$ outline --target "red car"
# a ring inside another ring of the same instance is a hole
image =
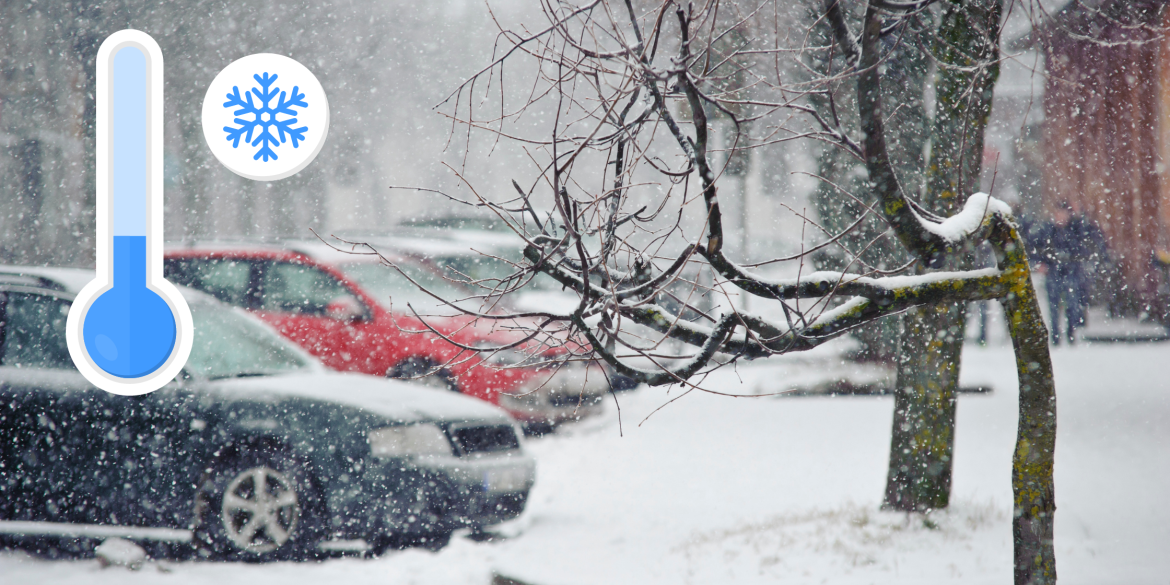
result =
[[[301,245],[301,251],[263,245],[209,244],[167,250],[164,265],[167,280],[206,292],[225,302],[249,310],[334,369],[400,378],[415,378],[489,401],[507,410],[533,431],[595,413],[610,386],[601,368],[574,363],[556,370],[526,364],[541,360],[508,349],[491,355],[465,351],[431,332],[406,306],[407,301],[434,328],[461,345],[476,347],[499,347],[516,339],[507,329],[476,323],[431,299],[425,296],[393,269],[379,264],[376,257],[343,254],[323,245]],[[458,291],[446,290],[453,286],[423,265],[397,257],[394,261],[415,278],[444,295],[457,296]],[[433,316],[439,308],[448,309],[447,315]]]

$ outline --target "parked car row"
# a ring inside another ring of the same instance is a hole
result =
[[[0,267],[0,488],[0,535],[119,536],[136,539],[191,542],[207,557],[255,559],[288,558],[339,547],[371,549],[408,545],[440,546],[460,527],[482,528],[520,515],[534,480],[534,461],[523,451],[517,424],[503,411],[480,400],[381,377],[335,372],[252,316],[193,289],[182,288],[196,324],[194,346],[183,373],[163,389],[141,397],[116,396],[94,388],[74,368],[65,343],[65,318],[74,295],[94,274],[82,270]]]
[[[548,365],[564,357],[565,340],[482,353],[464,348],[497,348],[517,341],[517,322],[473,319],[458,309],[499,313],[517,306],[490,306],[451,278],[454,273],[486,278],[509,271],[508,262],[479,255],[466,242],[402,240],[377,246],[397,267],[388,267],[376,256],[344,253],[317,240],[273,244],[207,243],[170,247],[165,254],[164,275],[181,288],[195,319],[195,344],[183,373],[163,389],[140,398],[116,397],[93,387],[74,368],[65,343],[65,318],[74,295],[93,278],[92,272],[65,268],[0,267],[0,448],[0,541],[47,535],[89,539],[117,536],[141,540],[193,543],[202,556],[261,560],[299,557],[332,549],[380,550],[390,546],[443,546],[457,528],[479,529],[520,515],[534,480],[534,463],[521,447],[522,430],[544,430],[597,412],[613,378],[595,364]],[[487,253],[516,253],[492,239]]]
[[[536,340],[525,347],[481,354],[465,348],[499,348],[516,341],[519,335],[505,322],[473,319],[428,295],[394,269],[382,264],[377,256],[343,253],[318,241],[289,243],[282,245],[206,243],[170,248],[165,255],[165,277],[172,282],[200,290],[226,303],[247,309],[333,369],[403,379],[418,379],[491,402],[503,408],[530,429],[545,430],[564,421],[575,420],[596,412],[610,387],[607,375],[599,366],[577,362],[554,368],[546,366],[565,350],[555,344],[542,345]],[[405,254],[390,256],[398,267],[440,298],[459,300],[471,310],[483,310],[470,291],[462,290],[437,267],[423,259]]]

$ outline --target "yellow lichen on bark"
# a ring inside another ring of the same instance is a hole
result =
[[[1056,395],[1048,344],[1048,331],[1042,319],[1026,253],[1016,226],[1008,222],[994,230],[992,236],[1001,268],[1008,280],[1008,293],[1003,302],[1015,351],[1019,386],[1019,412],[1017,441],[1013,462],[1013,481],[1014,503],[1013,533],[1016,555],[1016,584],[1055,584],[1056,572],[1053,539],[1053,517],[1055,510],[1053,475],[1054,451],[1056,440]]]

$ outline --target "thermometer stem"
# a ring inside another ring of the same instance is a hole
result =
[[[112,150],[111,155],[112,185],[113,237],[125,236],[146,237],[148,171],[149,165],[148,90],[148,71],[146,55],[137,47],[131,45],[120,48],[113,57],[112,112]]]

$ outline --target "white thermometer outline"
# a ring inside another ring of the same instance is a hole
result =
[[[76,297],[67,318],[67,346],[76,366],[87,380],[107,392],[127,396],[141,395],[157,390],[172,380],[184,368],[192,347],[194,329],[190,309],[177,288],[163,278],[163,60],[161,50],[153,38],[141,31],[128,29],[112,33],[99,48],[96,67],[96,278],[83,287]],[[112,375],[97,366],[88,353],[82,335],[82,329],[88,309],[101,294],[112,288],[113,274],[114,201],[113,193],[111,113],[114,107],[111,79],[113,60],[119,49],[133,47],[142,52],[146,60],[146,127],[146,192],[145,196],[146,286],[165,301],[175,319],[176,337],[171,353],[163,364],[152,372],[137,378],[123,378]]]

